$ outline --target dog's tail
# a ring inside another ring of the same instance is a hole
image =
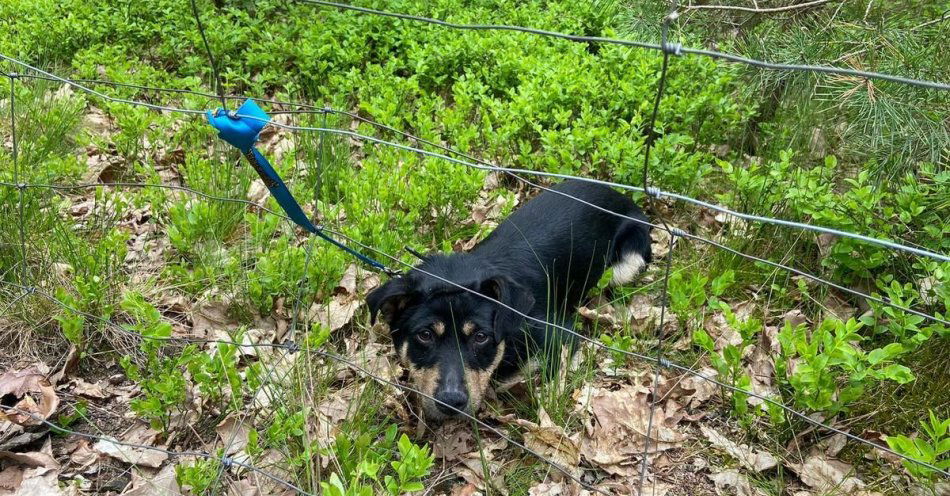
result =
[[[613,272],[612,284],[616,286],[629,283],[635,279],[652,260],[652,253],[650,232],[652,228],[647,224],[626,219],[620,226],[614,239],[614,259],[611,265]],[[636,207],[628,216],[647,222],[647,217]]]

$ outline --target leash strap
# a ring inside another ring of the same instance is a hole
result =
[[[396,273],[383,264],[360,253],[329,236],[319,227],[314,225],[306,215],[285,184],[266,158],[254,146],[262,129],[269,123],[270,117],[251,99],[247,99],[237,111],[228,112],[220,108],[214,111],[208,111],[206,115],[209,122],[218,132],[219,137],[238,149],[256,171],[273,197],[292,221],[309,232],[327,241],[355,257],[362,262],[391,275]]]

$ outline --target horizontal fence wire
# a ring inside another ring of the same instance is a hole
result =
[[[539,324],[568,333],[598,348],[670,369],[677,370],[730,391],[754,397],[770,404],[814,426],[846,437],[854,441],[891,454],[905,460],[928,468],[949,477],[950,473],[931,464],[897,452],[886,447],[819,421],[772,398],[721,381],[681,364],[665,359],[659,360],[655,357],[610,346],[561,325],[533,317],[502,302],[438,275],[413,266],[394,255],[368,245],[356,242],[340,232],[327,231],[371,251],[398,264],[483,299]],[[88,317],[121,333],[137,339],[194,344],[224,344],[242,347],[252,347],[248,344],[226,340],[210,340],[181,337],[166,337],[146,336],[128,329],[112,320],[86,313],[67,305],[51,294],[39,288],[20,285],[0,280],[0,285],[15,288],[27,294],[35,294],[59,306],[67,311]],[[260,347],[283,348],[289,351],[299,350],[299,344],[291,343],[259,343],[253,346]],[[416,392],[412,388],[399,384],[390,384],[410,392]],[[273,214],[289,220],[286,216],[276,212],[268,211]],[[428,399],[445,404],[426,395],[422,395]],[[142,183],[141,187],[150,187],[155,185]],[[468,413],[459,411],[462,416],[470,417]],[[377,376],[371,376],[375,380],[386,380]],[[187,192],[189,188],[177,188]],[[457,410],[449,405],[444,406]],[[553,464],[549,459],[544,461]]]
[[[745,220],[779,225],[849,238],[871,244],[928,257],[942,261],[950,262],[950,256],[887,240],[827,227],[737,212],[728,208],[684,195],[665,191],[654,187],[646,188],[580,176],[470,162],[442,154],[380,139],[348,130],[340,129],[291,125],[268,121],[274,127],[296,131],[323,132],[347,136],[360,140],[380,144],[478,169],[561,179],[572,179],[662,197],[668,197],[690,203]],[[57,76],[0,53],[0,58],[20,65],[32,71],[36,71],[46,79],[57,81],[81,89],[106,100],[172,112],[203,115],[205,111],[162,106],[144,102],[111,97],[68,79]],[[354,114],[337,110],[319,109],[319,113],[331,113],[347,115]],[[264,121],[260,117],[236,114],[235,117]],[[16,77],[30,77],[26,73]],[[371,122],[360,117],[361,122]]]
[[[830,66],[774,63],[711,50],[683,47],[678,44],[672,46],[648,42],[593,36],[583,36],[519,26],[507,25],[471,24],[456,23],[422,16],[393,12],[322,0],[297,0],[298,2],[405,20],[427,23],[458,30],[490,31],[508,31],[519,32],[586,43],[602,43],[662,51],[672,51],[675,55],[686,54],[697,55],[744,64],[763,69],[786,71],[821,73],[881,80],[936,90],[950,90],[950,83],[923,80],[869,71]]]

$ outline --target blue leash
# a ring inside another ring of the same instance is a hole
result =
[[[254,146],[262,130],[271,119],[253,100],[247,99],[237,111],[226,111],[220,108],[215,111],[208,111],[206,115],[210,124],[218,131],[218,136],[239,150],[254,168],[274,198],[291,220],[309,232],[316,235],[352,255],[362,262],[391,275],[398,274],[381,263],[358,252],[324,233],[322,229],[311,222],[285,184],[266,158]]]

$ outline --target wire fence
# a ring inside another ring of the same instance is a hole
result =
[[[950,84],[836,67],[770,63],[718,52],[683,47],[667,40],[670,23],[676,18],[676,8],[663,21],[663,38],[661,44],[559,33],[517,26],[457,24],[448,21],[317,0],[300,0],[309,4],[438,25],[452,29],[488,31],[513,31],[588,43],[608,43],[663,52],[663,60],[658,87],[647,128],[642,184],[636,186],[564,174],[500,166],[347,111],[300,103],[254,98],[258,101],[286,108],[270,113],[340,115],[371,125],[381,132],[395,135],[410,142],[406,144],[339,128],[298,126],[269,121],[269,125],[295,132],[346,136],[360,142],[400,150],[469,168],[502,173],[532,188],[549,191],[609,214],[666,231],[670,245],[664,261],[656,351],[652,356],[607,345],[563,325],[539,319],[455,282],[413,266],[398,257],[324,225],[317,228],[365,253],[370,253],[406,270],[413,270],[486,300],[543,326],[569,333],[596,348],[623,355],[654,366],[653,385],[657,385],[663,369],[704,380],[723,389],[759,399],[808,424],[932,470],[948,478],[950,472],[925,461],[919,460],[821,421],[772,398],[707,375],[665,358],[666,339],[664,322],[668,311],[667,297],[674,243],[680,239],[697,242],[797,275],[860,298],[945,325],[950,325],[946,318],[821,278],[804,270],[736,250],[720,242],[673,227],[660,215],[657,223],[645,222],[552,189],[525,178],[574,179],[644,193],[651,205],[662,197],[685,202],[744,220],[833,235],[937,260],[950,262],[950,256],[903,243],[816,225],[743,213],[713,203],[651,186],[649,157],[655,135],[654,128],[672,58],[686,54],[712,57],[771,70],[802,71],[876,79],[937,90],[950,90]],[[244,97],[225,95],[193,0],[192,5],[212,68],[216,94],[182,89],[152,87],[89,79],[68,79],[3,54],[1,59],[26,71],[4,73],[10,82],[10,125],[12,137],[13,182],[0,182],[0,187],[16,191],[20,261],[18,284],[0,280],[0,284],[19,293],[5,306],[1,316],[33,296],[44,299],[65,311],[83,316],[135,340],[153,339],[175,343],[269,348],[290,357],[297,353],[334,362],[384,386],[421,396],[452,410],[540,460],[587,490],[608,495],[567,468],[520,443],[498,428],[418,390],[374,373],[347,357],[299,344],[296,338],[302,295],[298,290],[289,330],[291,338],[281,343],[249,343],[245,341],[145,336],[112,320],[74,308],[39,286],[29,272],[24,215],[25,195],[28,190],[66,191],[105,188],[120,189],[155,188],[173,190],[212,201],[246,206],[290,222],[290,217],[251,200],[209,194],[185,186],[129,182],[99,182],[83,184],[47,184],[22,181],[19,159],[15,86],[20,79],[42,79],[65,84],[102,100],[178,114],[204,116],[207,110],[189,109],[112,96],[92,88],[101,85],[161,93],[186,94],[219,100],[222,106]],[[41,418],[34,418],[56,431],[136,449],[162,451],[170,456],[203,458],[218,461],[216,488],[227,469],[241,467],[301,494],[312,494],[277,475],[227,455],[236,438],[229,437],[218,454],[196,451],[177,451],[120,442],[108,437],[70,430]],[[637,489],[642,495],[652,453],[649,446],[658,399],[651,402]],[[270,366],[254,397],[271,384],[280,384],[284,378],[274,378],[276,368]],[[308,274],[313,246],[313,239],[307,242],[303,274]],[[7,412],[31,415],[15,408],[3,406]],[[259,119],[253,116],[234,114],[233,118]],[[241,426],[251,418],[249,413],[240,419]]]

